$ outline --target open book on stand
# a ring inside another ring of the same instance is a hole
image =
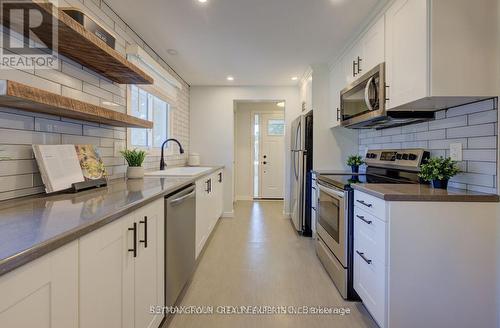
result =
[[[46,192],[50,193],[67,190],[77,191],[106,185],[106,170],[101,158],[95,146],[91,145],[33,145],[33,150],[45,188]]]

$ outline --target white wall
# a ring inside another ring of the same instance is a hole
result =
[[[312,105],[314,112],[313,147],[313,168],[317,170],[348,170],[346,163],[347,157],[352,154],[357,154],[358,150],[358,134],[357,130],[347,129],[342,127],[330,128],[331,116],[334,109],[330,107],[329,86],[329,71],[327,65],[312,65]]]
[[[286,101],[285,110],[286,133],[285,138],[286,150],[290,149],[290,122],[300,114],[299,93],[298,87],[199,87],[193,86],[190,90],[190,142],[192,151],[200,153],[203,164],[218,164],[225,165],[225,172],[224,211],[226,216],[233,212],[233,206],[234,192],[233,188],[234,158],[234,101],[241,100],[282,100]],[[285,212],[289,213],[289,186],[290,156],[285,156],[286,161],[285,184]]]
[[[252,112],[284,114],[284,111],[278,107],[275,102],[238,102],[235,106],[235,136],[236,140],[235,149],[236,154],[235,159],[234,173],[235,179],[235,200],[249,200],[253,199],[253,164],[252,166],[253,139],[252,135],[253,129],[253,121]],[[284,147],[283,152],[287,151]]]

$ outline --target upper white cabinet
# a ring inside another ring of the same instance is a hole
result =
[[[56,250],[1,277],[0,278],[0,327],[17,327],[22,328],[26,327],[49,328],[78,328],[78,240]]]
[[[345,83],[346,79],[343,73],[343,66],[339,63],[331,68],[329,73],[330,75],[330,89],[329,93],[330,99],[330,126],[335,127],[340,125],[340,91],[345,87]]]
[[[360,41],[360,63],[357,65],[359,73],[362,75],[381,63],[385,61],[385,47],[384,43],[385,37],[385,23],[384,16],[373,24],[364,35]]]
[[[80,328],[106,327],[157,328],[162,319],[163,315],[153,315],[149,312],[152,305],[164,305],[164,204],[162,198],[109,224],[85,236],[80,239],[80,314]]]
[[[387,109],[443,109],[494,96],[498,93],[496,89],[496,33],[491,32],[497,30],[496,15],[496,0],[481,0],[477,1],[461,0],[441,0],[437,1],[409,0],[397,0],[385,13],[386,24],[385,49],[386,61]]]

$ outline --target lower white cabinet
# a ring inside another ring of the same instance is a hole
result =
[[[80,269],[80,328],[108,327],[137,328],[157,328],[164,316],[150,314],[150,305],[164,305],[164,204],[162,198],[125,216],[81,238],[80,243],[79,265]]]
[[[223,208],[223,197],[224,179],[223,170],[220,170],[212,174],[196,181],[196,257],[198,257],[217,222],[222,214]]]
[[[386,287],[386,262],[385,235],[386,223],[373,215],[360,208],[356,205],[354,209],[354,271],[353,280],[354,288],[362,300],[365,306],[380,326],[385,328],[386,299],[385,295]]]
[[[19,328],[35,327],[40,328],[78,328],[78,241],[74,241],[42,257],[0,277],[0,327]]]

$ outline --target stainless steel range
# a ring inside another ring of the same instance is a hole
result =
[[[353,288],[353,223],[354,193],[350,185],[354,183],[411,183],[415,184],[420,183],[418,176],[420,165],[429,158],[429,152],[422,149],[408,149],[404,150],[368,150],[365,157],[365,161],[367,165],[366,173],[354,174],[348,173],[342,174],[318,175],[318,212],[316,252],[344,299],[355,300],[359,299]]]

